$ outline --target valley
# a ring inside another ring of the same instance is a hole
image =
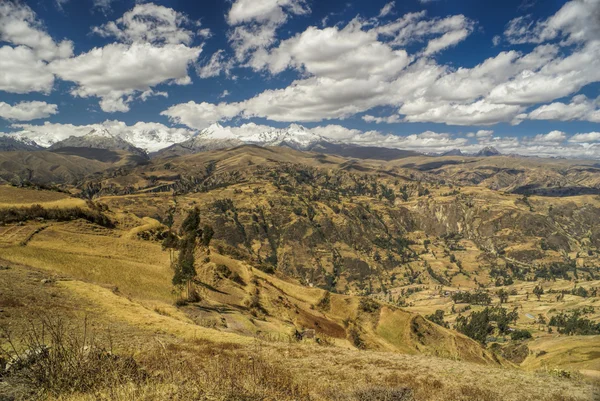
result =
[[[138,159],[126,150],[108,149],[120,158],[106,159],[100,148],[77,148],[67,154],[43,151],[0,153],[0,157],[36,164],[32,175],[3,162],[5,184],[0,186],[0,276],[0,325],[18,338],[40,322],[50,325],[58,319],[80,330],[83,319],[99,340],[110,334],[111,347],[117,355],[129,355],[152,372],[153,379],[112,385],[110,399],[133,399],[146,392],[174,399],[200,393],[215,399],[241,399],[252,394],[259,399],[363,399],[360,392],[403,395],[398,399],[517,400],[588,400],[598,396],[600,330],[600,260],[600,199],[595,193],[598,176],[591,162],[493,156],[410,156],[392,160],[358,159],[282,147],[240,146],[175,156]],[[195,209],[199,215],[198,233],[213,232],[206,246],[201,236],[194,247],[195,275],[185,286],[173,286],[174,269],[184,251],[166,242],[175,235],[183,241],[186,223]],[[279,369],[283,382],[270,382],[236,371],[232,365],[210,365],[211,355],[261,361],[261,369]],[[165,366],[169,364],[200,364],[208,376],[218,370],[239,380],[239,388],[215,387],[178,368],[176,374]],[[59,156],[71,161],[58,172],[37,160]],[[61,399],[95,399],[106,388]],[[574,317],[575,326],[562,323],[561,316]],[[522,193],[523,188],[545,188],[545,192]],[[9,377],[0,393],[23,396],[6,388]],[[589,188],[573,195],[564,188]],[[487,319],[482,327],[474,319]]]

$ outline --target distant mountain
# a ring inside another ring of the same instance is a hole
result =
[[[367,147],[356,145],[336,143],[320,135],[314,133],[302,126],[293,124],[286,128],[252,133],[239,133],[229,127],[224,127],[217,123],[203,130],[188,140],[171,146],[152,155],[156,157],[172,157],[197,153],[206,151],[230,148],[246,144],[261,146],[284,146],[295,150],[315,152],[364,159],[392,160],[421,154],[417,152],[379,147]]]
[[[502,154],[496,149],[497,148],[492,147],[485,147],[477,153],[474,155],[478,157],[482,157],[497,156]]]
[[[147,158],[146,152],[118,136],[111,134],[107,129],[94,130],[83,136],[72,136],[64,140],[54,143],[49,149],[53,151],[60,149],[74,149],[83,148],[100,149],[110,151],[124,151],[128,153]]]
[[[462,156],[465,154],[459,149],[454,149],[450,150],[439,155],[441,156]]]
[[[44,149],[33,141],[26,139],[21,139],[17,137],[9,136],[0,136],[0,151],[32,151],[39,150]]]

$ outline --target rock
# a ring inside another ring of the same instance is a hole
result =
[[[27,350],[20,355],[14,357],[6,362],[4,370],[8,375],[15,372],[29,367],[33,365],[37,362],[44,358],[48,357],[49,353],[50,347],[46,345],[41,345],[41,346]]]
[[[41,282],[43,284],[48,284],[53,283],[53,280],[51,279],[42,279]]]

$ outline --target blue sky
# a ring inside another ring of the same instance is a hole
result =
[[[126,129],[141,121],[167,131],[176,128],[197,132],[215,122],[231,126],[283,127],[295,122],[337,140],[374,145],[441,151],[456,147],[467,149],[493,145],[509,153],[598,157],[600,153],[600,67],[600,0],[510,0],[499,2],[472,0],[372,0],[368,1],[264,0],[203,1],[30,0],[1,2],[0,7],[0,132],[30,132],[51,135],[58,130],[80,134],[90,126],[119,122]]]

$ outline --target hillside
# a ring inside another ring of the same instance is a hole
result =
[[[10,322],[12,330],[27,330],[29,316],[40,316],[39,304],[49,305],[41,316],[61,317],[74,324],[89,313],[100,336],[110,330],[114,346],[121,355],[135,344],[135,359],[162,380],[118,388],[123,399],[135,399],[138,390],[160,395],[176,382],[181,391],[193,391],[184,383],[204,381],[167,373],[160,355],[166,348],[176,364],[200,363],[210,356],[206,350],[214,346],[221,358],[255,358],[268,370],[277,365],[285,382],[260,381],[261,399],[360,399],[359,391],[401,391],[407,387],[415,400],[467,399],[593,399],[600,370],[599,335],[563,334],[550,320],[581,309],[589,322],[600,322],[598,303],[600,234],[596,222],[600,216],[600,202],[595,195],[561,196],[526,196],[480,182],[468,183],[469,172],[512,164],[540,182],[548,177],[535,174],[551,161],[491,156],[483,158],[452,156],[437,158],[419,156],[396,160],[360,160],[281,147],[243,146],[174,157],[154,158],[143,164],[127,164],[95,156],[86,159],[42,151],[32,152],[27,162],[47,161],[34,171],[49,171],[46,179],[70,193],[0,186],[0,266],[6,266],[0,300],[0,321]],[[173,289],[173,264],[183,250],[170,250],[167,240],[174,234],[184,239],[184,221],[196,207],[200,215],[199,233],[213,228],[209,246],[194,246],[196,276],[191,282],[192,293]],[[487,326],[484,338],[459,327],[465,319],[495,307],[515,314],[503,332],[496,320]],[[72,163],[72,182],[51,174],[50,161],[60,157]],[[487,295],[485,303],[451,298],[460,293]],[[585,163],[565,161],[554,169],[580,169]],[[511,339],[513,331],[527,331],[532,338]],[[595,174],[591,169],[582,185],[593,185]],[[192,390],[226,392],[227,386]],[[215,374],[213,369],[233,369],[210,364],[206,375]],[[528,387],[528,398],[524,398],[518,383]],[[539,299],[534,294],[538,285],[545,290]],[[299,393],[279,392],[297,385]],[[237,372],[237,379],[253,381]],[[476,370],[481,380],[470,379]],[[239,391],[250,391],[242,383]]]

